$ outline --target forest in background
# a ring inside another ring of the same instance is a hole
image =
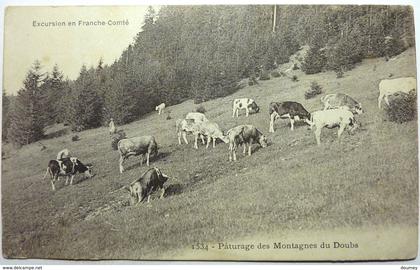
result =
[[[141,30],[113,64],[105,65],[101,58],[95,67],[81,66],[79,76],[74,80],[68,80],[57,65],[51,72],[44,72],[40,62],[36,61],[28,72],[23,84],[16,97],[7,96],[3,90],[3,141],[8,141],[16,145],[25,145],[44,138],[44,127],[57,123],[69,124],[72,130],[79,131],[104,125],[112,117],[117,124],[128,123],[151,111],[163,101],[169,106],[192,98],[196,103],[228,95],[236,91],[240,80],[246,78],[256,78],[284,63],[289,62],[289,57],[305,45],[310,46],[301,68],[307,75],[329,70],[342,73],[351,69],[364,58],[379,57],[391,57],[414,45],[414,22],[412,8],[405,6],[312,6],[308,5],[276,6],[276,13],[273,5],[249,5],[245,6],[164,6],[157,12],[150,6]]]

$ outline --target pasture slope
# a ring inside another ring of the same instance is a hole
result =
[[[139,177],[148,168],[139,165],[139,158],[130,158],[125,165],[126,171],[121,175],[118,170],[118,153],[112,150],[106,127],[80,132],[81,141],[71,142],[71,134],[42,141],[48,148],[42,151],[37,143],[15,150],[5,148],[7,158],[2,161],[2,206],[3,256],[10,258],[126,259],[186,258],[191,245],[197,242],[212,243],[251,239],[259,235],[276,235],[296,242],[304,231],[307,238],[322,231],[327,235],[337,229],[345,234],[346,230],[373,232],[377,227],[389,233],[388,228],[394,229],[391,237],[399,238],[397,231],[412,231],[416,234],[418,207],[417,126],[416,121],[400,124],[385,121],[384,113],[377,108],[378,84],[381,78],[408,76],[415,76],[415,51],[411,48],[387,63],[383,58],[366,60],[339,80],[333,72],[309,75],[294,71],[300,81],[292,82],[290,78],[281,77],[266,81],[260,81],[260,85],[243,88],[233,95],[203,103],[209,119],[216,121],[224,131],[239,124],[249,123],[255,125],[267,135],[271,144],[265,149],[255,149],[252,157],[244,157],[238,150],[238,162],[228,163],[228,145],[220,143],[213,149],[206,150],[202,145],[195,151],[192,144],[179,146],[175,133],[175,120],[198,107],[189,101],[170,107],[172,119],[167,121],[165,116],[152,113],[137,121],[121,127],[129,137],[149,134],[155,136],[160,148],[159,159],[150,162],[172,178],[167,182],[167,196],[161,200],[156,198],[148,205],[128,206],[128,193],[120,188]],[[304,93],[314,79],[321,85],[325,94],[338,92],[347,93],[362,103],[366,113],[357,118],[364,126],[353,135],[344,132],[341,144],[336,141],[337,130],[323,130],[320,147],[316,146],[314,134],[304,126],[299,126],[292,132],[284,119],[276,122],[274,134],[269,134],[268,104],[272,101],[300,101],[310,112],[321,108],[319,97],[305,101]],[[55,158],[57,151],[67,147],[84,162],[93,163],[96,177],[86,180],[76,177],[74,186],[64,186],[64,180],[57,183],[57,192],[52,192],[49,180],[43,180],[48,160]],[[261,107],[260,113],[232,119],[231,102],[236,97],[253,97]],[[190,256],[202,256],[195,253]]]

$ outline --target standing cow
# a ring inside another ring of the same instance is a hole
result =
[[[412,77],[401,77],[403,78],[389,79],[380,80],[379,87],[378,107],[380,110],[383,98],[389,107],[389,103],[388,96],[392,95],[398,92],[406,93],[407,94],[414,90],[415,92],[416,90],[416,78]]]
[[[255,127],[251,125],[240,125],[228,130],[227,135],[229,142],[229,161],[232,161],[232,154],[233,156],[233,161],[237,161],[236,154],[236,150],[239,144],[244,146],[243,154],[247,153],[246,152],[246,147],[248,144],[248,155],[251,156],[251,147],[253,143],[257,143],[264,148],[267,147],[267,139],[262,133],[262,132]]]
[[[155,110],[158,111],[159,116],[164,110],[166,106],[165,103],[162,103],[155,107]]]
[[[74,157],[65,157],[67,158],[62,158],[60,162],[57,160],[50,160],[45,174],[44,180],[49,173],[51,180],[52,190],[55,191],[55,181],[59,180],[59,176],[66,176],[66,180],[65,185],[67,185],[69,178],[71,178],[70,183],[72,186],[74,177],[78,173],[84,173],[86,177],[90,178],[94,176],[91,171],[92,165],[90,164],[83,164],[78,158]]]
[[[151,202],[150,201],[150,195],[155,191],[161,188],[161,193],[160,198],[163,198],[165,192],[164,183],[168,180],[168,176],[162,173],[160,169],[154,167],[146,171],[141,177],[130,184],[127,188],[130,194],[130,201],[132,205],[136,202],[136,205],[143,201],[147,196],[147,203]]]
[[[361,103],[356,101],[356,100],[349,96],[345,94],[339,93],[335,93],[337,94],[329,94],[321,98],[321,102],[322,102],[324,106],[324,110],[331,109],[336,109],[340,108],[349,110],[350,111],[354,114],[362,114],[363,112],[362,106]]]
[[[176,130],[178,138],[179,145],[181,145],[182,144],[181,139],[181,135],[186,145],[188,142],[186,135],[188,134],[192,134],[195,136],[200,136],[203,144],[204,145],[205,143],[203,134],[199,134],[199,128],[197,124],[194,120],[190,119],[177,119],[176,122]]]
[[[151,155],[157,156],[158,150],[157,144],[153,136],[143,136],[139,137],[135,137],[127,139],[123,139],[118,142],[118,150],[120,154],[119,166],[121,174],[124,170],[122,163],[131,156],[135,156],[142,155],[141,164],[142,166],[144,156],[145,154],[147,159],[146,163],[148,167],[149,165],[150,154]]]
[[[274,123],[276,119],[281,118],[286,118],[290,119],[291,130],[294,130],[294,121],[304,121],[310,125],[310,121],[309,120],[311,116],[310,114],[300,103],[291,101],[286,101],[284,102],[271,102],[269,106],[270,122],[269,132],[274,133]]]
[[[338,140],[340,140],[341,135],[346,128],[346,127],[350,127],[349,132],[351,132],[358,127],[358,125],[355,120],[353,113],[351,111],[344,109],[333,109],[327,110],[317,111],[311,114],[311,122],[312,120],[311,129],[314,125],[315,129],[315,135],[318,146],[321,143],[320,138],[321,132],[324,127],[331,128],[339,127],[338,136]]]
[[[239,110],[244,109],[245,109],[247,118],[249,116],[249,112],[252,111],[256,113],[258,113],[260,109],[254,100],[249,98],[237,98],[239,99],[234,99],[233,104],[232,113],[232,117],[239,117]]]

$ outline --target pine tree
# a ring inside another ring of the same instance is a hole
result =
[[[66,84],[63,80],[64,76],[57,65],[55,65],[51,74],[48,74],[44,81],[44,83],[42,86],[43,90],[47,97],[46,104],[47,118],[46,120],[48,124],[52,124],[56,122],[62,122],[61,117],[63,113],[63,106],[61,106],[61,102],[64,97],[66,88]]]
[[[8,140],[17,145],[25,145],[36,141],[42,138],[44,134],[43,130],[46,124],[45,119],[46,119],[45,102],[46,97],[42,91],[43,74],[41,72],[40,61],[35,61],[32,68],[28,73],[23,83],[24,87],[19,90],[10,119],[10,127],[8,131]]]
[[[7,131],[10,125],[10,116],[9,118],[10,102],[9,98],[6,94],[6,92],[4,89],[2,97],[2,140],[5,141],[7,140]]]

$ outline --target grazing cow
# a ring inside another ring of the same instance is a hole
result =
[[[156,157],[158,153],[158,149],[157,144],[153,136],[142,136],[140,137],[136,137],[125,139],[120,140],[118,143],[118,150],[120,154],[119,166],[121,174],[124,170],[122,163],[131,156],[135,156],[142,155],[141,164],[142,166],[144,156],[145,154],[147,159],[146,163],[149,167],[149,161],[151,153]]]
[[[191,112],[186,115],[185,119],[189,120],[193,120],[195,122],[204,122],[208,121],[208,120],[204,114],[203,113],[195,112]]]
[[[68,149],[64,149],[60,151],[57,155],[57,160],[59,160],[70,157],[70,151]]]
[[[160,104],[157,106],[156,106],[155,110],[158,111],[159,116],[164,110],[166,106],[165,103],[162,103]]]
[[[346,109],[350,111],[354,114],[362,114],[363,112],[362,105],[351,97],[345,94],[339,93],[335,94],[329,94],[321,98],[321,102],[322,102],[324,106],[324,110],[331,109],[335,109],[339,108]]]
[[[236,152],[237,146],[242,144],[244,147],[243,153],[246,154],[246,147],[248,144],[248,155],[251,156],[251,147],[253,143],[259,143],[263,148],[267,146],[267,139],[262,133],[262,132],[255,127],[251,125],[239,125],[227,131],[227,135],[229,142],[229,161],[232,161],[232,153],[233,155],[233,160],[236,161]]]
[[[274,121],[278,118],[290,118],[291,130],[294,130],[294,121],[304,121],[310,125],[310,113],[299,103],[291,101],[286,101],[284,102],[271,102],[269,106],[270,122],[269,132],[274,132]]]
[[[398,92],[406,93],[407,94],[411,92],[412,90],[416,91],[416,78],[412,77],[401,77],[403,78],[389,79],[380,80],[379,87],[378,108],[381,108],[381,103],[383,98],[389,107],[389,103],[388,96],[392,95]]]
[[[160,198],[163,198],[165,192],[164,183],[168,180],[168,176],[162,173],[160,169],[156,168],[151,168],[144,173],[139,179],[131,183],[127,189],[130,193],[130,201],[132,206],[137,200],[136,205],[143,201],[147,196],[147,202],[150,203],[150,197],[151,193],[161,188],[161,193]]]
[[[320,145],[320,138],[321,132],[324,127],[330,128],[339,127],[338,136],[338,140],[340,140],[341,135],[346,127],[350,126],[349,132],[352,132],[359,125],[355,122],[354,115],[351,111],[344,109],[333,109],[329,110],[317,111],[311,114],[311,123],[312,121],[311,127],[314,126],[316,127],[315,132],[314,130],[316,139],[318,145]]]
[[[206,148],[208,148],[211,140],[213,140],[213,148],[215,148],[216,139],[218,138],[224,142],[227,143],[229,142],[228,138],[223,135],[223,133],[217,123],[216,123],[208,121],[207,122],[203,122],[195,123],[197,131],[195,134],[195,148],[198,149],[197,141],[198,139],[198,135],[203,136],[203,135],[207,136],[207,143]]]
[[[205,144],[204,138],[203,134],[199,134],[199,130],[197,125],[195,121],[191,119],[177,119],[176,122],[176,130],[177,132],[179,145],[183,144],[182,143],[181,140],[181,136],[186,144],[188,144],[188,141],[186,135],[189,134],[194,134],[194,136],[199,135],[200,135],[203,144]]]
[[[233,104],[233,108],[232,117],[235,117],[235,113],[237,118],[239,115],[239,110],[241,109],[245,109],[246,111],[246,117],[250,116],[249,115],[250,110],[255,111],[253,112],[258,113],[260,109],[254,100],[249,98],[241,98],[237,99],[234,99]]]
[[[67,185],[70,177],[71,177],[70,184],[72,186],[74,177],[78,173],[84,173],[86,177],[90,178],[94,176],[91,171],[92,165],[90,164],[83,164],[78,158],[74,157],[67,157],[62,159],[61,158],[61,163],[57,160],[51,160],[49,161],[46,173],[44,176],[44,179],[49,174],[51,178],[51,183],[53,192],[55,189],[55,183],[59,178],[59,176],[66,176],[66,180],[65,185]]]

